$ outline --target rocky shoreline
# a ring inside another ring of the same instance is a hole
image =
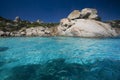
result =
[[[20,27],[20,29],[14,30],[12,31],[8,30],[8,31],[0,29],[0,37],[12,37],[29,36],[69,36],[86,37],[115,37],[120,35],[120,28],[116,28],[116,23],[118,27],[119,25],[120,27],[120,22],[114,23],[116,22],[106,22],[106,23],[101,21],[101,18],[98,16],[97,11],[96,9],[86,8],[82,10],[81,11],[79,10],[75,10],[69,14],[67,18],[61,19],[60,23],[57,25],[52,26],[52,25],[48,27],[48,26],[45,27],[41,25],[40,27],[40,25],[36,25],[33,27],[22,27],[21,29],[21,25],[18,25],[17,23],[21,23],[21,19],[18,17],[17,16],[15,20],[14,20],[14,24],[16,25],[16,23],[18,28]],[[5,21],[0,20],[0,24],[5,23]],[[11,23],[6,22],[7,26],[11,25],[12,21]],[[41,22],[37,20],[37,24],[41,24]],[[30,23],[28,22],[24,23],[26,24]],[[31,22],[30,24],[32,24]],[[26,26],[25,24],[24,26]]]
[[[18,37],[27,36],[25,37],[30,36],[28,37],[33,36],[55,36],[55,32],[54,31],[55,27],[54,29],[50,28],[45,28],[41,26],[37,26],[39,27],[35,27],[23,29],[19,30],[20,31],[6,32],[0,31],[0,36],[3,37]]]

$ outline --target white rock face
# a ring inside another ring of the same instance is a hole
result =
[[[29,36],[49,36],[51,34],[50,30],[42,27],[33,27],[35,28],[30,28],[26,29],[25,33],[26,31],[26,34],[24,35]]]
[[[84,9],[82,9],[81,14],[81,18],[93,19],[98,20],[99,18],[99,16],[97,14],[97,10],[96,9],[86,8]]]
[[[70,13],[67,18],[71,20],[78,19],[89,19],[96,20],[100,20],[100,18],[97,13],[98,13],[96,9],[89,8],[85,8],[85,9],[80,10],[82,11],[78,10],[75,10]]]
[[[0,36],[4,34],[4,32],[2,31],[0,31]]]
[[[87,37],[111,37],[119,35],[117,33],[109,24],[101,22],[100,20],[99,22],[99,17],[97,13],[97,10],[96,9],[86,8],[84,9],[80,10],[82,11],[76,10],[71,13],[70,14],[68,17],[69,18],[65,18],[60,21],[60,25],[58,27],[58,35],[67,36],[72,36]]]
[[[63,21],[61,25],[59,25],[58,29],[58,33],[59,35],[68,36],[73,36],[88,37],[108,37],[117,36],[117,34],[114,29],[112,29],[110,25],[104,23],[99,21],[92,20],[86,19],[88,20],[84,19],[78,19],[74,20],[72,22],[72,20],[67,22],[67,19],[65,23]],[[72,25],[68,25],[71,23],[72,23]]]
[[[79,18],[81,13],[80,12],[79,10],[75,10],[69,14],[68,17],[70,19],[75,19]]]

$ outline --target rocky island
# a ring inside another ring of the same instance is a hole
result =
[[[119,26],[120,28],[120,24],[119,20],[115,21],[108,21],[104,22],[100,20],[102,19],[98,16],[98,13],[96,9],[86,8],[81,10],[75,10],[70,13],[67,18],[62,19],[61,18],[60,23],[45,23],[39,20],[38,20],[35,22],[24,21],[22,20],[18,17],[16,17],[14,21],[10,20],[0,17],[0,36],[3,37],[10,37],[29,36],[68,36],[85,37],[115,37],[120,35],[120,31]]]

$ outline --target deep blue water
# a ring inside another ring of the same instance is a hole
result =
[[[16,37],[14,38],[0,38],[0,80],[120,80],[120,38],[105,38],[101,39],[95,38],[97,39],[90,38],[60,37]]]

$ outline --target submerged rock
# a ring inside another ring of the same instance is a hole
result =
[[[120,77],[120,61],[109,60],[97,61],[93,63],[86,64],[82,64],[72,63],[65,62],[65,59],[55,59],[51,60],[43,64],[30,64],[19,66],[17,66],[13,68],[10,70],[10,74],[6,75],[5,79],[2,80],[118,80],[120,79],[119,75]],[[95,70],[90,70],[93,69]]]
[[[0,52],[3,52],[9,49],[8,47],[0,47]]]

